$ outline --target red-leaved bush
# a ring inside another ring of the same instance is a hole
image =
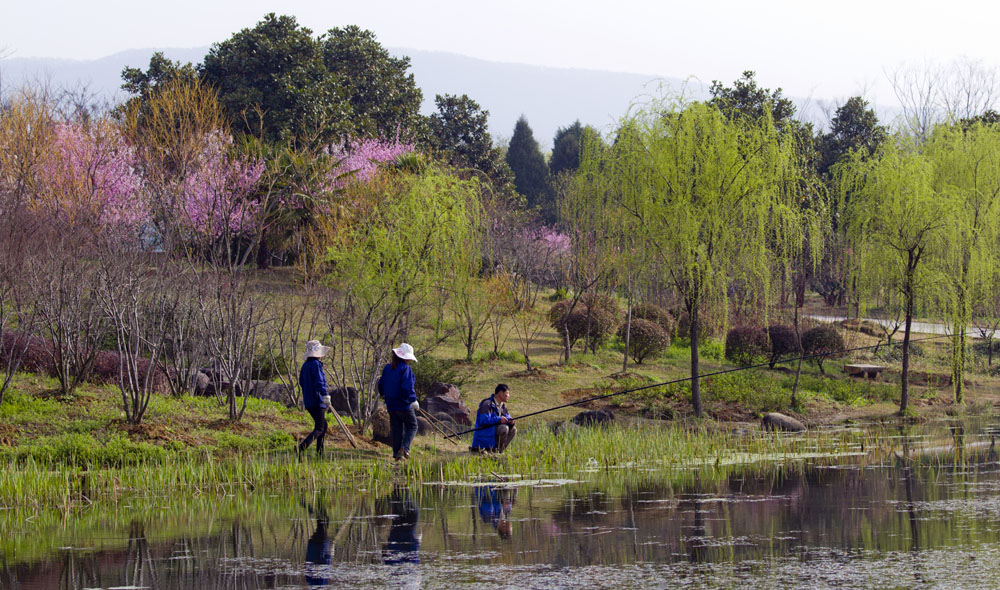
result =
[[[101,351],[96,355],[92,373],[88,381],[100,384],[114,384],[118,382],[120,372],[122,368],[119,353],[112,351]],[[167,375],[159,368],[152,368],[156,371],[153,376],[153,390],[162,393],[167,391]],[[144,380],[151,368],[151,364],[148,359],[140,358],[137,363],[140,379]]]
[[[738,326],[729,330],[726,336],[725,345],[725,358],[741,366],[748,366],[754,364],[759,358],[766,357],[769,352],[769,342],[766,334],[762,329],[748,326]]]
[[[21,355],[19,369],[20,371],[48,375],[53,375],[55,371],[51,346],[46,340],[37,336],[28,336],[22,333],[14,332],[5,332],[0,340],[0,365],[6,365],[10,359],[12,354]]]

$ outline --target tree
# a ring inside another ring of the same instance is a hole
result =
[[[583,127],[578,119],[570,126],[557,129],[553,142],[553,149],[549,164],[549,172],[553,176],[565,171],[575,172],[580,164],[580,154],[583,138]]]
[[[123,81],[121,88],[133,96],[122,106],[122,110],[126,112],[130,109],[146,104],[152,92],[162,84],[171,83],[178,83],[194,84],[198,78],[198,71],[195,66],[190,63],[185,64],[167,59],[162,52],[154,52],[150,59],[148,67],[145,72],[138,68],[130,67],[123,68],[121,75]]]
[[[942,298],[944,309],[949,316],[953,335],[953,382],[955,403],[964,403],[964,372],[968,345],[966,335],[971,324],[974,302],[989,298],[992,294],[992,285],[999,270],[995,261],[1000,253],[1000,129],[989,123],[975,123],[971,125],[940,125],[934,129],[923,151],[934,166],[933,190],[946,207],[948,231],[943,232],[944,255],[942,276],[947,278],[948,291]]]
[[[933,168],[929,160],[912,145],[898,140],[887,142],[874,158],[865,159],[860,152],[855,152],[844,162],[835,168],[839,198],[849,244],[856,258],[854,287],[868,293],[884,285],[893,285],[903,298],[904,332],[902,350],[900,413],[906,412],[908,403],[909,347],[913,314],[918,298],[926,297],[936,279],[932,260],[941,255],[941,241],[947,221],[945,205],[933,187]]]
[[[528,207],[533,208],[541,205],[548,189],[548,169],[537,142],[533,137],[532,130],[523,114],[516,123],[506,154],[506,161],[514,175],[514,184],[517,191],[526,197]]]
[[[757,121],[766,116],[772,119],[774,127],[779,131],[783,131],[794,121],[795,107],[790,99],[783,96],[780,88],[773,91],[759,87],[755,79],[755,71],[746,70],[734,83],[732,87],[724,87],[719,80],[713,81],[710,87],[711,99],[709,103],[718,108],[730,119],[740,118]]]
[[[269,141],[293,140],[318,145],[346,137],[350,130],[351,102],[336,76],[326,68],[322,47],[308,28],[299,26],[295,18],[270,13],[252,29],[244,29],[227,40],[212,46],[199,70],[201,80],[217,89],[224,113],[237,130],[259,136]]]
[[[867,101],[858,96],[854,96],[838,107],[832,120],[829,133],[823,134],[818,141],[821,160],[818,172],[823,175],[827,175],[831,167],[843,157],[853,150],[861,150],[869,156],[875,153],[888,136],[887,128],[878,124],[877,116]]]
[[[973,119],[995,109],[997,100],[1000,95],[1000,77],[996,68],[984,66],[981,62],[962,57],[948,63],[903,64],[889,74],[891,84],[903,111],[903,123],[907,131],[919,142],[927,141],[938,123]]]
[[[656,254],[659,268],[677,291],[688,314],[691,351],[692,402],[696,416],[702,413],[698,376],[699,340],[703,310],[714,304],[725,307],[732,281],[741,280],[748,289],[769,293],[773,257],[791,255],[802,245],[798,214],[791,191],[781,190],[781,183],[795,177],[794,146],[777,131],[767,109],[760,118],[729,118],[711,104],[676,105],[654,100],[626,120],[621,128],[628,131],[628,142],[619,133],[620,150],[612,150],[611,162],[593,158],[585,145],[580,174],[631,188],[621,193],[619,206],[635,218],[647,247]]]
[[[415,314],[432,288],[443,283],[448,271],[454,268],[457,254],[467,249],[472,231],[480,215],[479,184],[476,180],[462,180],[433,167],[418,175],[391,171],[364,182],[355,183],[347,188],[348,201],[354,209],[345,224],[328,238],[327,262],[330,266],[326,284],[337,287],[326,290],[328,320],[335,344],[328,368],[338,386],[355,388],[359,393],[360,410],[357,418],[363,427],[376,410],[378,399],[376,383],[393,345],[408,334],[411,314]]]
[[[347,27],[330,29],[319,41],[322,47],[323,60],[328,71],[336,76],[350,103],[352,132],[357,137],[390,139],[402,132],[415,132],[421,123],[419,110],[422,99],[422,93],[416,84],[412,73],[407,73],[411,63],[408,57],[394,58],[377,40],[373,32],[352,25]]]
[[[446,162],[456,167],[474,169],[482,172],[500,188],[512,188],[513,174],[503,157],[501,150],[493,147],[492,138],[488,132],[487,123],[489,112],[482,109],[478,103],[466,95],[457,96],[445,94],[434,97],[437,111],[428,118],[428,146],[439,153]]]

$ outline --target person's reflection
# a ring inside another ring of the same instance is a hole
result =
[[[316,509],[309,508],[311,514],[315,516],[316,522],[316,528],[306,544],[305,575],[307,583],[312,586],[327,585],[330,581],[330,566],[332,562],[332,543],[328,534],[329,521],[325,503],[317,499]]]
[[[419,562],[419,548],[421,535],[418,529],[419,515],[419,508],[411,498],[407,487],[398,487],[388,496],[382,500],[388,504],[388,509],[393,519],[386,542],[383,546],[382,554],[385,565],[411,566],[401,567],[399,573],[403,575],[416,574],[412,566]]]
[[[497,532],[501,539],[511,539],[513,531],[509,516],[516,498],[516,490],[509,488],[500,488],[496,486],[482,486],[475,488],[475,498],[482,521],[491,524]]]

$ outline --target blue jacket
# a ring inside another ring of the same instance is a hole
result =
[[[304,362],[300,371],[299,382],[302,391],[304,407],[308,409],[313,408],[327,408],[321,398],[327,395],[327,388],[322,363],[318,358],[312,357]]]
[[[378,392],[384,398],[387,410],[392,411],[406,411],[413,402],[417,401],[415,390],[415,377],[411,368],[405,363],[399,363],[394,370],[390,363],[384,367],[381,378],[378,382]]]
[[[480,402],[477,412],[475,428],[488,427],[481,430],[475,430],[471,446],[474,448],[492,449],[496,447],[496,442],[495,425],[499,424],[502,416],[508,419],[512,419],[507,410],[505,404],[497,402],[492,395]]]

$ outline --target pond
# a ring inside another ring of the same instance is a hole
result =
[[[523,481],[510,474],[491,481],[399,485],[383,490],[334,490],[304,497],[250,495],[242,497],[150,498],[112,507],[24,517],[6,528],[19,533],[2,544],[0,588],[21,590],[105,588],[208,589],[349,587],[354,588],[541,588],[786,588],[866,587],[871,588],[994,588],[1000,568],[1000,470],[989,424],[938,424],[884,435],[899,438],[895,450],[882,457],[848,455],[834,461],[809,460],[786,466],[765,465],[669,478],[622,469],[553,474],[548,479]]]

